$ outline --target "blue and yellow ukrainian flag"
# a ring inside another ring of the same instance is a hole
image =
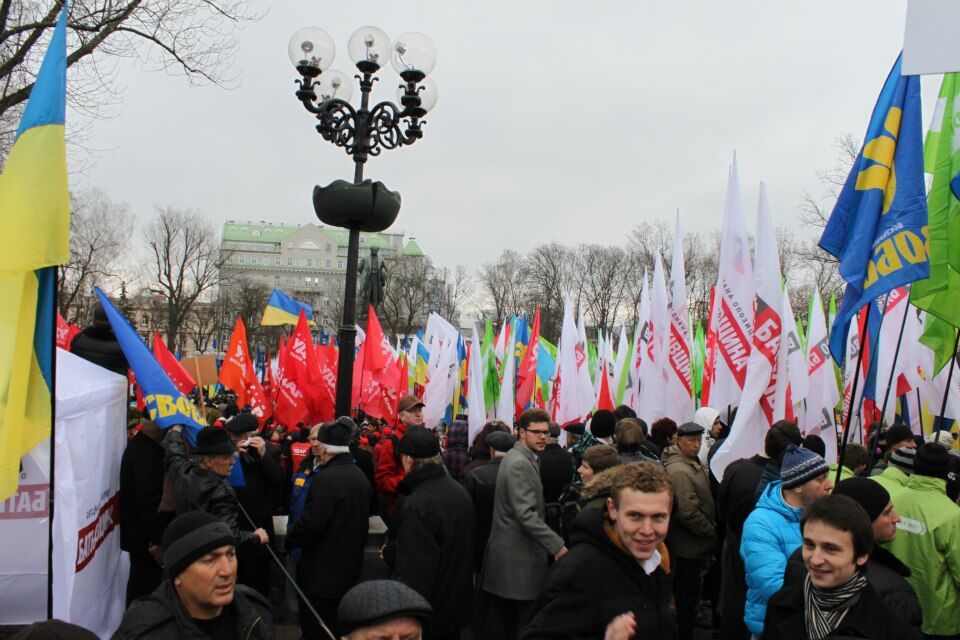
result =
[[[297,325],[300,311],[304,311],[310,325],[316,325],[312,319],[313,311],[310,305],[296,300],[277,289],[273,289],[271,296],[265,309],[260,324],[264,326],[271,326],[288,324]]]
[[[65,148],[66,40],[67,7],[65,3],[34,85],[0,180],[0,344],[0,502],[17,491],[20,458],[50,434],[52,415],[55,308],[55,267],[69,258],[69,204]]]

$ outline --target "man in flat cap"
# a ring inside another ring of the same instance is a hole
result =
[[[240,530],[251,531],[256,528],[271,529],[273,513],[273,496],[282,490],[284,477],[279,461],[280,451],[279,446],[267,443],[258,433],[259,425],[257,418],[252,413],[240,413],[226,423],[226,429],[239,454],[238,462],[243,482],[234,487],[239,502],[253,520],[254,527],[243,517],[240,522]],[[271,559],[265,548],[259,546],[253,547],[248,545],[238,548],[238,561],[239,567],[238,582],[256,589],[264,596],[269,597]]]
[[[424,427],[423,409],[424,404],[417,396],[409,395],[400,399],[398,403],[399,420],[395,432],[384,436],[378,445],[378,454],[375,475],[376,487],[382,501],[383,511],[386,516],[392,516],[397,496],[397,486],[405,475],[397,448],[399,442],[405,434],[408,428],[415,426]]]
[[[676,510],[672,516],[666,542],[673,562],[673,584],[679,627],[679,640],[691,640],[703,585],[703,577],[709,559],[716,547],[715,506],[707,470],[701,463],[699,453],[705,428],[698,423],[689,422],[678,426],[676,444],[668,446],[663,452],[662,460],[670,480],[677,503]]]
[[[345,640],[382,640],[386,638],[404,640],[421,640],[423,628],[431,618],[433,612],[431,606],[419,593],[402,583],[389,580],[375,580],[361,583],[351,589],[342,600],[337,612]]]
[[[184,640],[208,637],[218,640],[272,640],[277,637],[272,620],[269,601],[254,590],[237,584],[236,539],[228,526],[216,518],[200,511],[190,511],[175,518],[164,532],[161,546],[166,578],[153,593],[138,600],[128,609],[112,640]]]
[[[201,429],[196,437],[196,445],[192,451],[192,459],[187,457],[180,424],[170,429],[162,443],[165,451],[164,464],[173,486],[175,497],[175,509],[178,516],[195,509],[210,514],[227,524],[236,539],[237,545],[250,545],[267,544],[269,537],[262,527],[250,532],[242,530],[239,523],[240,517],[236,493],[227,480],[235,462],[234,456],[236,449],[227,432],[220,428],[208,426]]]
[[[355,436],[355,424],[347,417],[342,417],[317,429],[315,447],[320,464],[311,483],[301,515],[286,538],[287,549],[300,549],[301,555],[297,568],[297,580],[315,608],[329,628],[338,633],[337,606],[343,596],[359,579],[368,532],[368,513],[372,489],[364,474],[355,466],[349,447]],[[307,640],[325,638],[326,634],[307,607],[302,602],[299,609],[302,637]]]
[[[416,590],[429,601],[435,613],[424,634],[425,638],[459,638],[460,631],[469,621],[472,613],[474,514],[472,502],[466,490],[448,475],[441,458],[439,441],[435,433],[422,427],[411,426],[397,446],[406,476],[398,485],[398,498],[394,520],[383,557],[391,567],[395,578]]]

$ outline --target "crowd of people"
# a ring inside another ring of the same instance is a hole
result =
[[[514,425],[491,420],[468,446],[468,423],[457,419],[445,426],[424,425],[422,401],[412,395],[401,399],[396,423],[342,417],[326,424],[260,427],[256,418],[224,397],[210,402],[209,422],[190,445],[179,426],[163,431],[144,416],[134,426],[121,466],[120,545],[129,552],[128,609],[116,638],[273,638],[277,596],[275,562],[286,561],[298,587],[301,638],[574,638],[637,639],[924,638],[960,638],[960,514],[951,434],[941,431],[928,443],[902,425],[874,425],[868,447],[852,443],[842,446],[841,468],[826,463],[824,441],[783,420],[768,430],[761,454],[729,464],[720,480],[709,467],[735,415],[704,407],[685,425],[663,418],[649,426],[626,407],[596,411],[587,424],[556,425],[544,410],[527,409]],[[369,554],[370,521],[380,516],[388,529],[382,548]],[[370,562],[384,563],[391,580],[364,580]],[[273,516],[287,515],[287,530],[276,536]]]

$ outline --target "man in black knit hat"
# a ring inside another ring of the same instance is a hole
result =
[[[237,584],[236,538],[226,524],[210,515],[199,511],[190,511],[177,517],[165,530],[161,544],[166,578],[152,594],[136,601],[126,613],[117,632],[113,636],[114,640],[182,640],[208,637],[215,640],[271,640],[276,637],[270,612],[270,603],[254,590]]]

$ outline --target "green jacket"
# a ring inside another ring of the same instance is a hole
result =
[[[852,470],[845,466],[844,466],[840,473],[840,481],[855,477]],[[828,476],[831,482],[835,481],[837,470],[837,463],[833,463],[829,465],[829,474]]]
[[[896,466],[892,465],[888,465],[880,474],[874,476],[870,476],[870,479],[875,481],[885,488],[891,496],[898,491],[906,486],[909,476]]]
[[[946,496],[946,480],[913,474],[909,478],[904,488],[892,494],[892,502],[897,513],[901,516],[896,539],[886,546],[912,570],[908,580],[919,598],[923,612],[922,632],[932,635],[951,635],[960,633],[960,519],[960,509]]]

